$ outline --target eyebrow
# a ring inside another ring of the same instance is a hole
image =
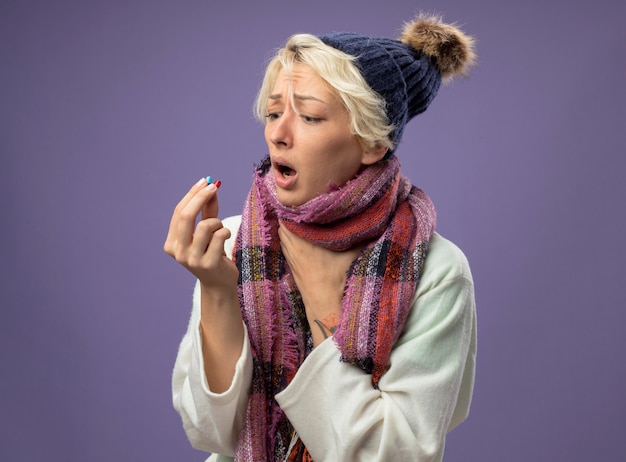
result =
[[[322,100],[313,96],[309,95],[294,94],[294,99],[302,101],[311,100],[326,104],[324,103],[326,102]],[[268,99],[273,100],[278,100],[282,99],[282,95],[280,94],[271,94],[273,95],[269,95]]]

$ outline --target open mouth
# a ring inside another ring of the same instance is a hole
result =
[[[284,160],[280,158],[275,158],[272,162],[272,166],[279,175],[284,178],[288,178],[292,177],[296,175],[296,171],[289,163]]]
[[[286,165],[277,164],[276,167],[277,171],[284,177],[289,178],[296,174],[295,170],[290,167]]]
[[[272,166],[274,171],[275,181],[277,186],[282,189],[290,189],[294,187],[298,176],[297,171],[282,159],[273,159]]]

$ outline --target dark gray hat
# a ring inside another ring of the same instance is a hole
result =
[[[390,136],[396,147],[400,141],[405,125],[410,119],[426,110],[440,88],[443,79],[448,79],[456,75],[464,75],[475,60],[473,49],[474,40],[466,35],[455,26],[442,23],[438,17],[420,16],[413,21],[406,24],[399,40],[370,37],[350,32],[338,32],[318,36],[324,43],[356,58],[357,65],[366,81],[386,102],[386,110],[389,121],[395,128]]]

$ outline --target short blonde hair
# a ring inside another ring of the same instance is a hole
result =
[[[340,100],[348,112],[350,120],[351,131],[367,150],[372,150],[379,147],[384,147],[391,151],[394,147],[390,135],[394,128],[389,122],[385,109],[385,100],[368,85],[355,64],[356,58],[325,44],[318,38],[309,34],[298,34],[290,37],[285,46],[278,51],[268,64],[262,84],[256,98],[254,109],[255,115],[262,123],[266,122],[268,98],[272,91],[280,71],[284,69],[289,75],[292,71],[294,64],[304,64],[312,68],[327,84]]]

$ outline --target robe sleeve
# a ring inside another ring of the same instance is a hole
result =
[[[234,377],[230,387],[223,393],[214,393],[210,390],[205,376],[200,325],[200,297],[199,282],[195,284],[191,315],[187,330],[180,344],[172,375],[172,396],[174,409],[180,414],[185,432],[192,446],[197,449],[225,455],[234,455],[238,438],[246,411],[252,374],[252,361],[247,330],[244,323],[244,343],[241,356],[236,364]],[[224,225],[230,229],[232,236],[226,243],[225,248],[227,255],[231,255],[237,224],[236,218],[224,220]]]

